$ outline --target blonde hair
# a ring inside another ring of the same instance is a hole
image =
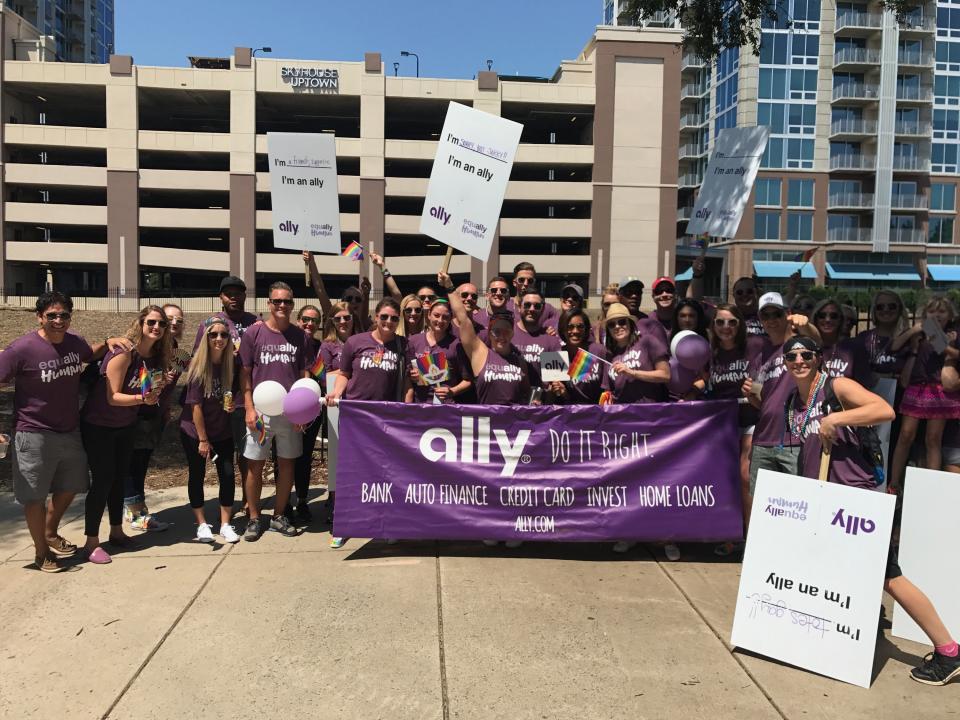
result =
[[[203,322],[203,340],[199,343],[186,372],[186,384],[198,383],[202,388],[204,397],[212,397],[214,389],[213,363],[209,347],[210,340],[207,334],[208,330],[218,325],[229,331],[226,323],[221,317],[214,316]],[[224,350],[220,370],[220,384],[223,392],[230,390],[232,386],[234,371],[234,361],[232,345],[228,337],[228,343]]]
[[[411,336],[420,332],[424,329],[424,312],[421,312],[418,324],[411,328],[407,328],[407,320],[404,311],[412,302],[418,302],[423,310],[423,304],[419,299],[416,294],[408,294],[400,301],[400,313],[401,319],[396,334],[402,336]]]
[[[926,302],[923,309],[923,317],[925,318],[929,312],[938,309],[944,309],[948,312],[949,318],[948,323],[954,320],[956,316],[956,312],[952,303],[944,296],[935,296]]]
[[[359,327],[358,321],[354,313],[350,309],[348,303],[341,301],[332,304],[330,311],[324,322],[322,336],[322,341],[338,341],[337,326],[334,320],[335,316],[341,312],[346,312],[353,320],[351,327],[350,335],[357,334]]]
[[[136,347],[144,337],[143,332],[143,324],[148,315],[154,312],[159,314],[163,322],[167,323],[165,312],[162,307],[155,305],[148,305],[142,309],[127,331],[126,336]],[[173,350],[173,339],[170,325],[167,324],[159,341],[153,345],[154,356],[159,360],[159,367],[166,369],[171,366]]]

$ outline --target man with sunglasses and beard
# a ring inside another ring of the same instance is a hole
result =
[[[448,275],[441,272],[438,276],[438,281],[448,293],[456,292],[463,303],[472,322],[475,332],[478,334],[484,330],[487,325],[481,320],[484,316],[478,306],[479,292],[477,287],[471,283],[465,283],[454,289]],[[459,337],[459,321],[454,317],[451,326],[451,332],[455,337]],[[447,288],[444,278],[452,285]]]
[[[758,290],[756,282],[752,277],[742,277],[734,283],[733,290],[734,302],[745,318],[748,336],[766,334],[765,327],[758,316],[759,309],[758,300]]]
[[[497,312],[512,312],[506,308],[509,300],[510,291],[508,282],[503,278],[499,276],[495,276],[488,281],[486,294],[487,302],[487,309],[480,309],[472,315],[475,321],[480,324],[486,329],[489,325],[490,317]]]
[[[247,430],[243,447],[243,455],[247,460],[247,470],[244,481],[250,519],[244,534],[245,541],[256,541],[261,535],[260,501],[264,466],[271,450],[271,441],[276,438],[277,459],[275,508],[268,528],[287,537],[295,537],[296,531],[284,514],[292,487],[295,463],[302,453],[302,431],[283,416],[260,416],[264,430],[262,443],[258,420],[258,413],[253,403],[253,390],[268,379],[278,382],[288,391],[296,380],[310,375],[307,366],[307,343],[303,330],[291,322],[294,302],[292,289],[284,282],[275,282],[270,286],[269,295],[270,317],[244,333],[240,349],[242,393],[245,399],[245,422]]]
[[[525,293],[529,291],[537,292],[536,273],[535,267],[530,262],[522,262],[515,265],[513,284],[515,291],[515,299],[508,300],[506,306],[509,311],[513,312],[516,318]],[[542,326],[549,335],[556,335],[556,330],[559,320],[559,314],[556,308],[544,301],[539,320]]]
[[[562,342],[556,335],[549,334],[543,323],[543,314],[546,304],[542,295],[537,290],[529,290],[522,295],[519,311],[520,319],[516,321],[512,342],[531,369],[531,387],[538,387],[542,385],[541,376],[541,354],[547,351],[560,351]]]

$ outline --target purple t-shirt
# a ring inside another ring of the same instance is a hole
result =
[[[855,339],[843,338],[835,345],[822,347],[822,368],[831,377],[846,377],[854,379],[863,386],[868,388],[873,385],[873,381],[869,357],[863,344]]]
[[[267,380],[273,380],[280,383],[288,392],[294,382],[301,378],[304,370],[308,368],[307,359],[307,344],[305,336],[301,328],[290,324],[282,333],[272,329],[265,323],[260,323],[246,330],[241,340],[239,357],[242,365],[252,369],[252,388]]]
[[[767,340],[761,353],[753,358],[749,365],[748,372],[755,382],[762,382],[761,403],[752,442],[754,446],[775,447],[786,441],[784,418],[784,409],[791,392],[795,387],[795,383],[787,373],[783,359],[782,344],[774,345]]]
[[[476,335],[478,335],[485,330],[489,322],[489,318],[485,310],[479,309],[471,318],[472,324]],[[454,321],[449,328],[454,337],[459,338],[460,333],[459,328]]]
[[[480,373],[476,376],[475,385],[478,399],[481,404],[496,405],[526,404],[528,402],[531,384],[528,371],[521,367],[525,364],[518,354],[508,360],[492,349],[487,352],[487,358]]]
[[[728,350],[719,347],[712,357],[707,387],[707,396],[711,399],[733,399],[738,400],[742,399],[741,388],[748,375],[750,361],[762,353],[764,341],[760,336],[748,336],[745,348],[742,351],[736,348]],[[754,407],[745,402],[741,402],[738,407],[738,423],[740,427],[748,427],[755,424],[759,413]]]
[[[603,389],[603,376],[606,365],[600,362],[596,362],[587,375],[580,379],[567,381],[566,385],[567,389],[565,404],[583,405],[597,404]],[[590,343],[586,350],[604,360],[608,358],[608,351],[604,346],[597,343]],[[572,364],[576,355],[577,349],[566,347],[562,348],[568,352],[569,359]]]
[[[531,383],[537,385],[541,384],[540,375],[540,358],[542,353],[546,351],[559,351],[561,347],[561,342],[558,336],[548,335],[543,329],[533,334],[528,332],[519,325],[515,325],[512,344],[526,361],[532,374]]]
[[[224,310],[211,315],[221,318],[224,322],[231,336],[234,348],[238,348],[244,332],[260,320],[258,316],[248,312],[244,312],[237,321],[232,320]],[[206,329],[202,322],[198,328],[193,349],[195,353]],[[245,403],[243,394],[238,392],[235,396],[235,407],[242,409]],[[235,357],[235,376],[239,377],[241,363],[238,353]]]
[[[374,338],[371,331],[351,336],[344,344],[340,360],[340,369],[349,378],[343,397],[348,400],[398,401],[398,384],[405,369],[403,365],[405,361],[400,352],[401,344],[399,340],[395,339],[385,346]]]
[[[342,351],[345,344],[339,340],[324,340],[320,346],[320,355],[322,358],[327,372],[339,371]]]
[[[79,386],[84,364],[92,359],[92,349],[82,337],[68,332],[60,343],[54,344],[40,336],[38,330],[15,339],[0,355],[0,382],[14,382],[15,429],[19,431],[64,433],[76,430],[79,422]]]
[[[100,368],[100,375],[95,385],[90,392],[81,413],[83,420],[88,424],[111,428],[123,428],[135,424],[141,405],[121,406],[111,405],[108,400],[109,386],[106,374],[109,363],[127,351],[109,351],[103,359]],[[135,350],[129,351],[130,362],[121,383],[120,392],[125,395],[141,395],[141,384],[139,378],[141,366],[155,372],[161,370],[157,356],[144,359]]]
[[[232,435],[230,416],[223,408],[223,390],[220,380],[220,367],[214,364],[212,391],[210,396],[204,397],[202,384],[198,382],[189,384],[186,388],[183,400],[183,408],[180,421],[180,429],[192,438],[200,440],[196,426],[193,421],[193,407],[199,405],[202,413],[207,439],[212,442],[230,439]]]
[[[614,373],[612,367],[607,367],[603,380],[603,387],[611,391],[614,402],[619,404],[638,403],[663,402],[667,400],[667,385],[636,380],[623,373]],[[665,342],[652,333],[643,333],[631,346],[621,351],[614,353],[610,359],[611,364],[621,361],[631,369],[653,371],[658,361],[668,361],[669,351]]]
[[[871,370],[878,375],[889,376],[897,376],[902,371],[909,349],[906,345],[898,352],[891,351],[892,337],[879,335],[876,328],[859,333],[853,340],[862,346],[864,352],[869,359]]]
[[[408,365],[414,364],[418,355],[430,354],[434,356],[445,355],[449,376],[441,385],[452,387],[460,383],[462,379],[462,375],[460,363],[461,353],[459,352],[460,342],[449,332],[435,345],[431,346],[425,332],[409,337],[406,353],[406,361]],[[433,403],[433,385],[413,383],[414,402],[421,403]]]
[[[767,333],[764,329],[757,313],[744,313],[747,336],[759,336],[766,337]]]

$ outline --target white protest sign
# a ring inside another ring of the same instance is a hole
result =
[[[570,377],[568,373],[570,363],[567,351],[545,351],[540,355],[541,378],[543,382],[562,382],[569,381]]]
[[[897,380],[893,378],[878,378],[872,390],[876,394],[885,399],[892,407],[896,407],[896,400]],[[884,463],[883,467],[888,469],[889,447],[892,422],[886,422],[876,426],[878,438],[880,440]],[[886,490],[889,478],[885,477],[878,489],[882,491]]]
[[[328,492],[335,492],[338,460],[339,456],[339,406],[331,405],[326,407],[328,435],[327,446]],[[335,390],[337,374],[328,373],[326,379],[326,393],[331,394]]]
[[[944,514],[944,509],[960,508],[960,478],[956,474],[909,467],[906,473],[899,551],[899,562],[905,576],[930,599],[953,638],[960,636],[960,555],[954,550],[956,529],[952,522],[944,519],[953,515],[952,510]],[[900,605],[894,604],[892,635],[929,645],[931,641]],[[950,550],[941,552],[938,548]]]
[[[270,175],[274,247],[337,254],[341,252],[341,245],[335,136],[328,133],[271,133],[267,134],[269,171]]]
[[[713,154],[709,160],[686,233],[693,235],[707,234],[714,237],[734,238],[749,198],[768,139],[769,129],[765,126],[728,128],[721,131],[717,137]]]
[[[513,162],[523,127],[519,124],[451,101],[442,129],[426,195],[419,232],[481,260],[486,260],[489,256]]]
[[[870,685],[876,640],[876,632],[895,503],[893,495],[762,470],[756,486],[731,638],[731,644],[802,668],[863,687]]]

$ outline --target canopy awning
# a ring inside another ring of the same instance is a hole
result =
[[[815,280],[817,276],[815,267],[808,262],[792,261],[753,261],[754,270],[757,276],[763,278],[788,278],[799,270],[803,279]]]
[[[914,266],[910,265],[858,264],[834,263],[827,262],[826,267],[828,276],[832,279],[839,280],[893,281],[912,282],[918,282],[922,279]]]
[[[960,281],[960,265],[928,265],[927,270],[932,280],[937,281],[947,281],[956,282]]]
[[[692,279],[693,275],[693,270],[692,266],[680,273],[675,276],[675,281],[679,282],[682,281],[688,281]]]

